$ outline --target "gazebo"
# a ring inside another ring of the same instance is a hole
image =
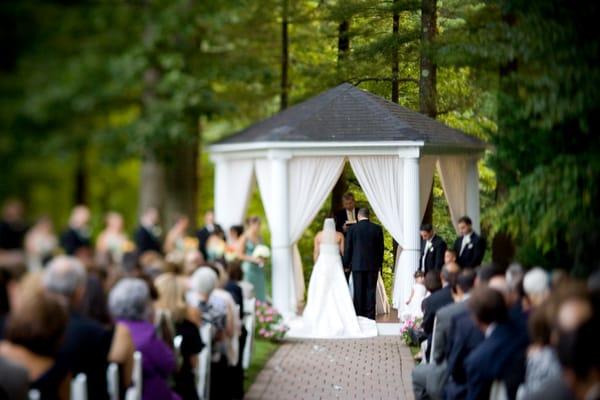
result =
[[[210,146],[211,158],[215,165],[215,217],[225,228],[242,223],[255,178],[257,182],[271,234],[272,260],[272,297],[274,306],[287,316],[292,316],[304,294],[302,268],[296,243],[318,212],[340,176],[345,163],[349,162],[375,214],[399,245],[398,257],[396,261],[392,301],[393,307],[401,309],[412,287],[414,271],[419,267],[420,251],[419,229],[433,181],[434,169],[438,170],[454,225],[462,215],[470,215],[475,231],[480,231],[479,187],[477,163],[487,146],[484,142],[435,120],[348,84],[342,84],[278,113]]]

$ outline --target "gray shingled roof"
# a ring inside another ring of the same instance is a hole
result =
[[[408,109],[365,91],[361,90],[350,84],[344,83],[285,110],[271,117],[256,123],[241,131],[220,141],[216,144],[227,144],[276,141],[295,142],[309,141],[314,142],[393,141],[422,141],[427,145],[476,148],[485,148],[486,144],[482,141],[417,112]]]

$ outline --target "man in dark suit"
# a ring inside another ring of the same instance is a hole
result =
[[[198,244],[199,250],[202,254],[205,260],[207,260],[207,256],[206,245],[210,236],[214,234],[219,235],[225,240],[225,235],[223,230],[220,225],[215,223],[214,218],[214,214],[213,210],[209,210],[204,214],[204,219],[205,225],[201,229],[197,231]]]
[[[500,292],[489,287],[482,287],[475,290],[469,300],[469,308],[480,330],[484,333],[485,339],[465,360],[465,365],[467,380],[467,400],[472,400],[489,397],[489,393],[492,383],[497,380],[502,381],[506,386],[508,398],[515,398],[518,387],[523,380],[525,371],[526,351],[528,344],[527,332],[523,328],[509,319],[508,309],[503,296]]]
[[[447,246],[444,240],[435,233],[431,224],[423,224],[420,229],[421,243],[421,252],[419,269],[425,273],[431,270],[440,270],[444,264],[444,256]]]
[[[369,221],[370,211],[365,208],[361,208],[358,212],[357,218],[358,222],[349,228],[346,237],[343,264],[345,269],[351,269],[354,288],[354,303],[357,315],[366,317],[374,320],[376,313],[376,290],[378,274],[382,267],[384,250],[383,231],[380,226]]]
[[[156,208],[149,208],[144,211],[140,220],[140,224],[135,233],[134,238],[138,254],[142,254],[147,251],[155,251],[162,254],[162,249],[158,224],[159,216],[158,212]]]
[[[357,217],[358,209],[356,209],[356,205],[354,195],[349,192],[344,194],[342,198],[343,208],[335,213],[334,217],[336,226],[336,230],[345,234],[348,230],[351,225],[357,222]]]
[[[88,225],[90,218],[90,212],[87,206],[81,205],[77,205],[72,211],[69,221],[69,227],[60,235],[60,242],[61,246],[68,255],[75,255],[81,249],[91,249],[91,243]]]
[[[485,240],[472,230],[472,220],[467,216],[462,216],[458,222],[458,228],[461,235],[455,242],[453,247],[458,257],[457,263],[463,268],[475,268],[481,265],[484,256],[486,245]]]
[[[422,303],[423,315],[423,320],[421,326],[427,336],[428,342],[426,353],[426,357],[428,360],[431,347],[433,327],[437,311],[443,307],[454,302],[454,299],[452,295],[452,286],[460,269],[456,263],[450,263],[443,266],[440,275],[442,281],[443,287],[424,299]]]

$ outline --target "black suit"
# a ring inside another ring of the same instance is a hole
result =
[[[384,250],[383,231],[380,226],[367,220],[362,220],[348,229],[346,236],[344,256],[343,259],[344,268],[351,269],[352,273],[354,289],[354,303],[357,314],[371,319],[375,319],[376,307],[376,291],[378,274],[382,267]]]
[[[196,235],[198,239],[198,244],[199,250],[202,254],[205,260],[207,260],[206,244],[207,244],[209,237],[213,234],[223,234],[225,237],[222,227],[217,224],[213,224],[212,230],[205,226],[199,230],[198,230]]]
[[[337,231],[343,233],[343,227],[346,221],[348,220],[347,215],[347,211],[346,209],[342,209],[338,211],[337,211],[334,216],[336,228]],[[354,207],[354,217],[355,221],[357,221],[358,215],[358,209]]]
[[[428,360],[431,347],[431,342],[435,317],[438,310],[445,306],[454,302],[450,285],[448,285],[433,293],[422,301],[423,317],[422,325],[421,326],[423,330],[427,335],[428,339],[428,343],[426,351],[426,356]]]
[[[69,228],[63,232],[60,238],[60,242],[61,246],[65,251],[69,255],[73,255],[81,248],[90,247],[91,245],[89,236],[73,228]]]
[[[134,238],[137,250],[140,255],[147,251],[154,251],[162,253],[161,243],[159,238],[152,232],[143,226],[139,226],[134,235]]]
[[[473,231],[470,238],[470,243],[466,245],[461,255],[461,248],[463,237],[456,238],[453,248],[456,252],[457,256],[457,263],[463,268],[474,268],[480,266],[484,256],[486,244],[484,239],[478,235]]]
[[[419,269],[426,273],[431,270],[436,270],[440,271],[444,263],[444,256],[447,246],[444,240],[440,237],[435,234],[431,240],[431,246],[428,250],[425,256],[424,267],[423,269],[423,261],[424,251],[427,243],[425,240],[421,240],[421,252]]]

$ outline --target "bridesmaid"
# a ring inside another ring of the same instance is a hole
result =
[[[237,253],[238,257],[242,262],[243,280],[250,282],[254,287],[254,291],[256,299],[262,301],[266,301],[265,286],[264,260],[253,256],[254,248],[262,242],[259,235],[261,226],[261,221],[259,217],[255,216],[249,218],[247,222],[247,228],[238,241],[238,246]]]

